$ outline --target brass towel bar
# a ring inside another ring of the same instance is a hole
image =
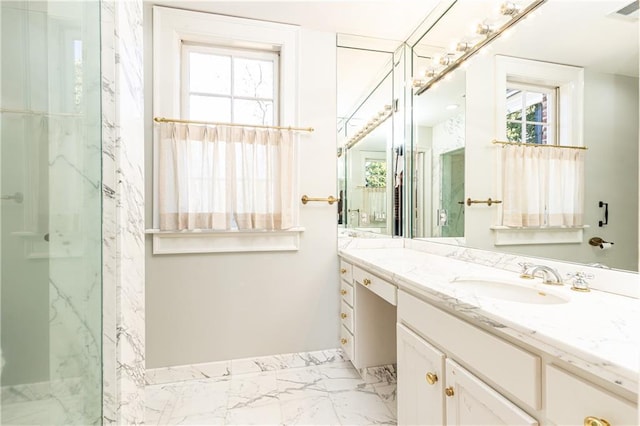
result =
[[[287,126],[276,126],[262,125],[244,124],[232,123],[218,122],[204,121],[194,120],[178,119],[159,117],[155,117],[153,121],[160,123],[165,123],[169,122],[178,123],[194,124],[207,125],[220,125],[238,127],[258,128],[275,129],[295,131],[313,132],[314,128],[310,127],[306,128]]]
[[[457,203],[460,204],[467,204],[465,205],[470,206],[473,204],[487,204],[489,207],[493,204],[500,204],[503,202],[500,200],[491,200],[493,199],[489,198],[486,200],[473,200],[469,198],[465,201],[467,202],[461,201]]]
[[[332,196],[331,196],[324,198],[310,197],[306,195],[303,195],[301,199],[302,203],[306,205],[307,203],[311,201],[316,202],[329,202],[327,203],[331,205],[337,202],[341,200]]]

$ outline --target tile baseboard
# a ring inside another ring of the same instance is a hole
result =
[[[341,348],[317,351],[285,354],[205,363],[146,369],[146,382],[150,385],[200,379],[218,378],[223,380],[229,378],[233,375],[314,366],[349,361]]]

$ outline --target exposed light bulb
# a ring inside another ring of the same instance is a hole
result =
[[[484,23],[480,23],[476,28],[476,33],[480,35],[488,35],[492,33],[494,31],[493,30],[490,25]]]
[[[472,48],[472,44],[468,42],[458,42],[455,47],[455,50],[458,52],[465,52],[471,49]]]
[[[500,12],[502,15],[507,16],[513,17],[519,13],[520,11],[520,6],[519,6],[512,2],[504,2],[500,7]]]
[[[448,66],[453,62],[453,58],[451,54],[447,54],[447,55],[440,58],[439,60],[439,64],[444,66]]]

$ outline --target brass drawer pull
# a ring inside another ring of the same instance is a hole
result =
[[[343,289],[341,289],[340,294],[344,296],[345,295],[347,294],[347,290]]]
[[[446,389],[445,387],[445,392],[446,396],[451,397],[455,396],[454,395],[454,388],[452,387],[447,387]]]
[[[604,419],[602,419],[595,417],[591,416],[587,416],[584,420],[584,426],[610,426],[610,423]]]
[[[367,278],[364,278],[363,281],[363,285],[365,286],[369,286],[371,284],[371,280]]]
[[[426,375],[426,380],[430,385],[434,385],[438,380],[438,378],[436,374],[429,372]]]
[[[341,313],[340,317],[343,319],[346,319],[347,318],[347,314],[345,313]]]
[[[341,274],[346,274],[347,270],[346,268],[341,268],[340,271]]]
[[[341,342],[342,345],[346,345],[348,341],[347,340],[346,338],[341,338],[340,342]]]

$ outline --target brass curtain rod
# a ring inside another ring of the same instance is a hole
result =
[[[207,125],[220,125],[238,127],[264,128],[269,129],[277,129],[282,130],[299,131],[312,132],[315,130],[312,127],[304,128],[288,126],[276,126],[262,125],[240,124],[236,123],[214,122],[194,120],[176,119],[160,117],[154,117],[154,121],[160,123],[166,123],[170,122],[177,123],[196,124]]]
[[[491,142],[494,144],[507,145],[523,146],[540,147],[546,147],[557,148],[568,149],[587,150],[587,147],[579,146],[554,145],[538,144],[531,143],[513,142],[499,141],[495,140]]]

